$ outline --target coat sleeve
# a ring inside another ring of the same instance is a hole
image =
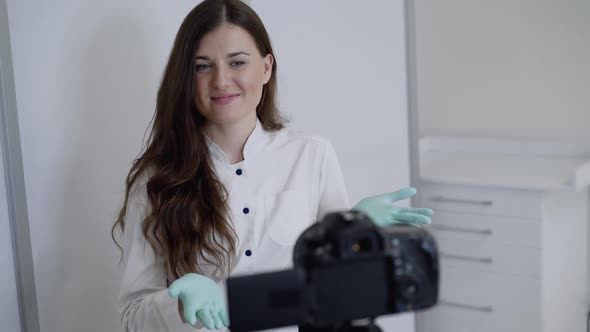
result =
[[[157,255],[148,243],[142,233],[141,224],[148,210],[147,193],[140,181],[138,186],[130,194],[125,221],[125,228],[123,234],[123,258],[121,264],[122,271],[119,295],[119,310],[121,322],[124,331],[128,332],[175,331],[196,331],[193,327],[184,324],[179,316],[177,300],[169,297],[167,287],[167,281],[163,258]]]
[[[341,168],[338,161],[337,155],[333,146],[330,141],[325,141],[320,164],[320,172],[319,205],[317,219],[319,222],[327,213],[348,210],[351,208],[350,201],[346,188]]]

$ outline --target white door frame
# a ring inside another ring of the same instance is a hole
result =
[[[10,40],[8,16],[6,0],[0,0],[0,152],[2,156],[0,177],[3,173],[5,186],[1,190],[5,190],[12,243],[12,248],[15,276],[20,326],[22,332],[40,332],[34,272],[32,254],[23,167],[15,89]]]

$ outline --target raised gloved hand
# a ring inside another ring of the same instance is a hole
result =
[[[169,295],[173,298],[178,298],[181,302],[183,306],[183,312],[185,321],[191,325],[195,325],[198,318],[207,329],[220,329],[222,326],[229,327],[229,319],[221,290],[213,280],[205,276],[193,273],[188,273],[172,283],[168,289]]]
[[[420,208],[415,208],[399,207],[392,204],[394,202],[409,198],[416,194],[416,188],[409,187],[395,192],[372,196],[363,199],[354,206],[353,210],[361,211],[368,215],[374,223],[380,226],[386,226],[396,222],[401,222],[419,224],[430,224],[433,213],[432,209]]]

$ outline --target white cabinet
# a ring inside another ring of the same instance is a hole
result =
[[[532,149],[515,149],[506,142],[472,142],[457,139],[449,142],[447,137],[445,144],[434,144],[435,148],[421,147],[421,162],[420,205],[434,209],[433,223],[429,228],[437,240],[440,252],[441,274],[439,302],[436,307],[417,314],[417,332],[448,332],[465,331],[488,332],[586,331],[586,317],[589,309],[588,274],[589,251],[588,246],[588,190],[579,186],[580,181],[572,178],[580,174],[578,166],[584,164],[585,149],[580,149],[578,156],[570,147],[561,149],[537,143]]]

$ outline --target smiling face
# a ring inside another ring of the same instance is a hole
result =
[[[195,59],[195,82],[194,101],[198,110],[207,120],[216,124],[233,124],[243,121],[253,121],[256,116],[256,109],[261,99],[263,87],[271,78],[273,59],[272,54],[261,55],[251,35],[245,30],[239,26],[223,22],[219,27],[203,36],[197,48]]]

